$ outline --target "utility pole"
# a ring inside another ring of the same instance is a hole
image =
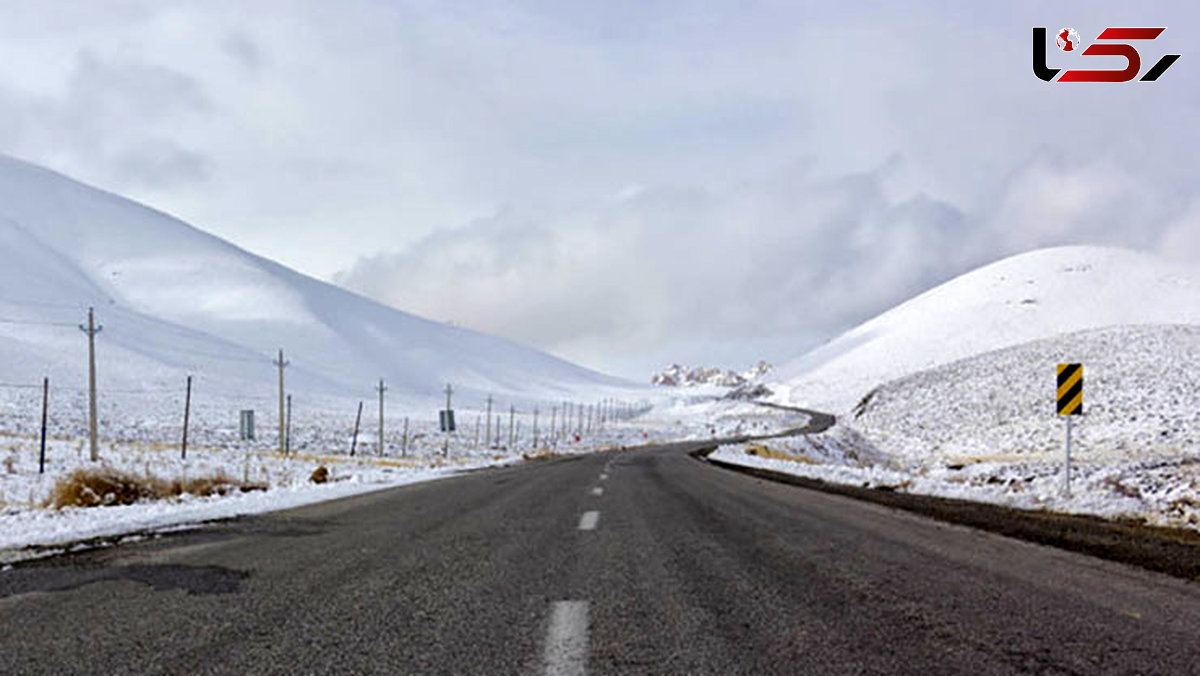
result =
[[[380,456],[384,456],[384,394],[387,389],[382,378],[380,380],[377,389],[379,396],[379,417],[378,440],[378,452]]]
[[[587,411],[588,411],[587,418],[587,426],[586,430],[589,435],[592,431],[593,421],[593,411],[594,405],[590,404],[589,403]]]
[[[487,421],[485,437],[485,443],[490,446],[492,437],[491,433],[492,415],[492,408],[493,398],[490,394],[487,399],[487,408],[486,415]]]
[[[95,356],[95,336],[102,331],[103,327],[95,324],[93,307],[89,307],[88,314],[87,326],[80,326],[81,331],[85,332],[88,336],[89,382],[89,428],[90,458],[92,462],[98,461],[97,404]]]
[[[514,443],[514,429],[515,407],[510,404],[510,414],[508,430],[508,444],[507,449],[512,450]]]
[[[404,424],[401,453],[402,457],[406,457],[408,448],[409,430],[409,419],[406,415],[404,419]]]
[[[282,348],[278,352],[278,359],[272,363],[278,367],[279,416],[278,421],[278,451],[282,454],[286,454],[286,432],[285,428],[286,424],[284,370],[290,363],[284,359],[284,354]]]
[[[359,434],[363,406],[363,402],[361,400],[358,404],[358,408],[356,418],[350,453],[351,456],[354,456],[356,451],[357,438]]]
[[[292,413],[292,395],[288,394],[286,397],[286,407],[285,440],[285,447],[284,452],[285,456],[290,454],[290,436]]]
[[[550,443],[552,447],[556,446],[557,436],[557,413],[558,407],[553,405],[552,410],[552,417],[550,431],[551,438]]]
[[[192,376],[188,374],[186,382],[185,407],[181,448],[181,459],[186,460],[188,432],[190,413],[190,404],[192,384]]]
[[[533,414],[532,448],[536,450],[538,443],[538,423],[539,409],[536,405]]]

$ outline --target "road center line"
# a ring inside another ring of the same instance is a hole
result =
[[[544,653],[544,673],[548,676],[585,676],[586,666],[588,654],[588,601],[557,601],[552,604],[551,613]]]
[[[600,480],[607,480],[609,474],[605,473],[601,473],[599,477]]]
[[[598,521],[599,515],[598,511],[593,510],[584,512],[581,517],[579,522],[578,529],[585,531],[595,530]]]
[[[598,486],[596,487],[591,490],[593,496],[602,496],[603,494],[603,488]]]

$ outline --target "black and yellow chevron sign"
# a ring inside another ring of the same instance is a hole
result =
[[[1059,415],[1081,415],[1083,411],[1083,367],[1081,363],[1060,363],[1057,367],[1057,411]]]

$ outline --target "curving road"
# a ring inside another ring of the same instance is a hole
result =
[[[724,471],[686,456],[697,444],[680,444],[488,471],[217,525],[199,531],[31,563],[0,573],[0,669],[5,674],[1021,674],[1200,674],[1200,587],[1196,583],[930,520],[882,507]]]

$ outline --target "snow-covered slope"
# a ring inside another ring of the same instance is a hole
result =
[[[971,463],[986,458],[1060,458],[1063,445],[1063,421],[1055,412],[1056,364],[1065,360],[1084,363],[1084,415],[1075,421],[1076,455],[1079,462],[1125,460],[1200,451],[1200,395],[1195,374],[1200,371],[1200,326],[1142,325],[1089,330],[1052,337],[978,355],[892,381],[876,390],[868,401],[845,420],[890,455],[916,463]]]
[[[1200,273],[1144,253],[1102,247],[1062,247],[1039,250],[1004,259],[956,278],[906,302],[849,331],[833,341],[782,367],[775,377],[784,384],[781,397],[795,403],[838,412],[847,411],[869,391],[888,381],[986,352],[1072,332],[1118,325],[1155,324],[1200,324]]]
[[[292,364],[287,376],[295,387],[334,396],[368,391],[380,377],[387,380],[395,396],[432,397],[449,381],[463,389],[537,399],[628,384],[512,342],[403,313],[258,257],[169,216],[32,165],[0,155],[0,383],[35,383],[45,374],[58,382],[81,383],[86,342],[76,327],[92,305],[105,329],[99,338],[101,382],[108,388],[150,388],[167,381],[176,389],[184,372],[196,373],[209,387],[227,392],[272,391],[272,358],[281,347]]]

